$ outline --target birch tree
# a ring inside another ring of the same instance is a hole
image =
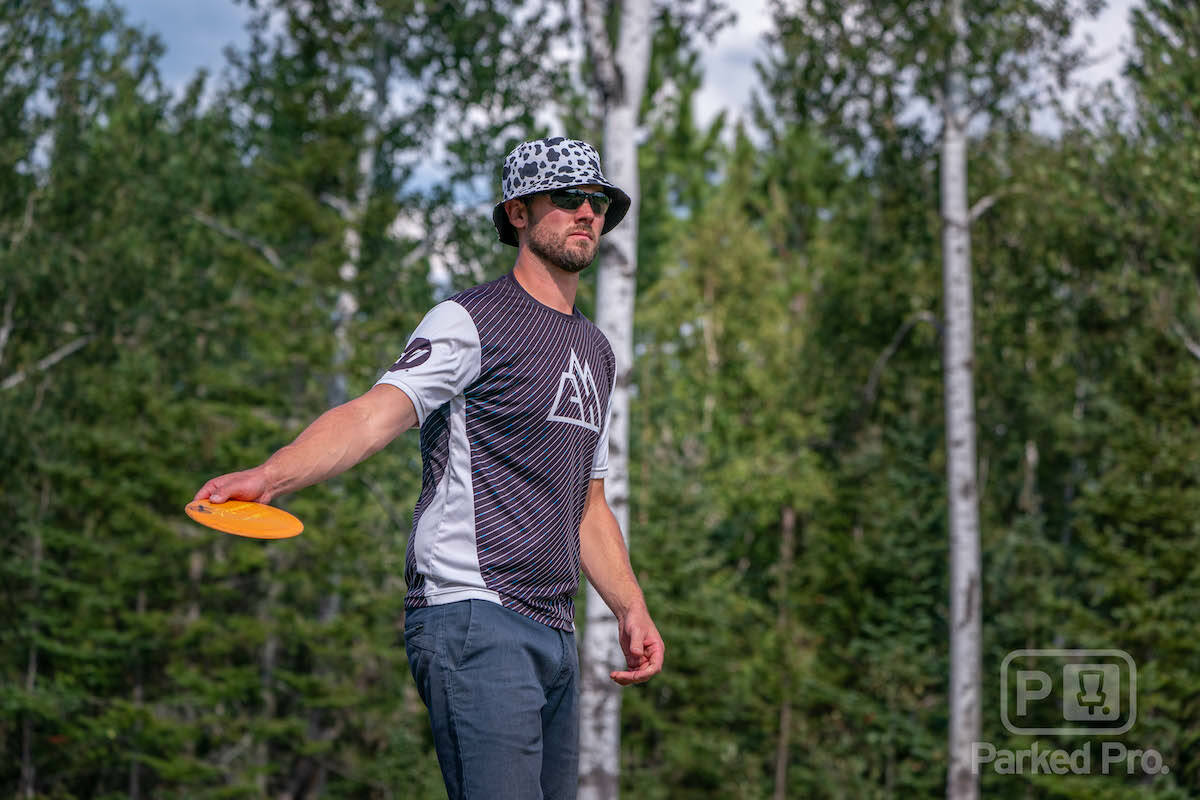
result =
[[[977,800],[979,793],[978,777],[971,768],[974,743],[981,739],[981,653],[982,623],[980,573],[981,569],[976,452],[972,294],[971,289],[969,215],[967,204],[967,154],[966,125],[969,118],[966,99],[967,28],[961,0],[950,0],[952,43],[942,111],[941,192],[943,281],[945,325],[943,366],[947,467],[947,497],[949,517],[950,617],[949,759],[946,796],[952,800]]]
[[[971,747],[980,737],[981,566],[974,408],[972,311],[969,225],[995,202],[997,194],[986,195],[969,207],[967,178],[968,128],[973,120],[985,127],[998,119],[1027,120],[1032,110],[1044,102],[1055,78],[1061,87],[1083,53],[1067,44],[1073,22],[1082,12],[1098,10],[1098,4],[1021,0],[965,9],[962,2],[828,4],[800,0],[773,4],[784,61],[771,62],[775,91],[786,97],[802,122],[815,125],[870,170],[880,139],[901,128],[917,153],[939,150],[944,332],[943,377],[950,576],[950,660],[947,798],[973,800],[978,797],[978,780],[970,771]],[[938,110],[932,136],[925,132],[928,120],[912,109],[916,100]],[[801,76],[790,93],[782,82]]]
[[[595,66],[595,81],[603,101],[603,160],[607,178],[628,193],[632,202],[624,221],[602,239],[597,289],[597,323],[610,341],[616,358],[616,373],[611,404],[609,474],[606,483],[607,499],[628,542],[629,510],[628,454],[629,450],[629,390],[633,356],[633,321],[636,283],[639,182],[637,156],[638,117],[650,62],[652,29],[650,0],[618,0],[619,29],[615,49],[607,33],[605,1],[583,0],[587,45]],[[580,800],[607,800],[618,796],[620,724],[620,688],[609,679],[609,672],[623,663],[617,623],[597,591],[588,584],[582,654],[580,758]]]

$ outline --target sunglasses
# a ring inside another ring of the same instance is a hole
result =
[[[554,206],[566,210],[576,210],[587,200],[590,204],[593,212],[599,216],[605,214],[611,203],[611,198],[603,192],[590,192],[574,188],[565,188],[548,192],[549,199]]]

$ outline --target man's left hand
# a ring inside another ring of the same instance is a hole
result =
[[[665,653],[665,647],[662,639],[646,609],[642,607],[630,611],[619,620],[619,639],[629,670],[616,670],[610,673],[610,678],[619,685],[626,686],[645,682],[661,671]]]

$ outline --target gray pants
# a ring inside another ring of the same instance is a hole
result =
[[[407,611],[404,637],[411,670],[421,697],[429,711],[438,759],[450,800],[573,800],[576,796],[578,760],[578,660],[574,634],[554,629],[498,605],[483,600],[470,600]]]

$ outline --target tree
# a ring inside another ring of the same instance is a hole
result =
[[[869,171],[891,129],[907,127],[909,141],[928,152],[934,141],[940,144],[942,253],[944,280],[944,373],[951,578],[950,631],[951,664],[949,754],[946,790],[949,798],[975,798],[979,793],[969,765],[972,745],[980,736],[980,651],[981,629],[980,556],[974,422],[972,316],[969,259],[969,224],[995,200],[987,196],[970,209],[967,200],[967,129],[974,117],[992,123],[1025,118],[1045,83],[1043,74],[1066,75],[1082,55],[1065,45],[1074,17],[1084,9],[1061,3],[1018,2],[986,7],[947,3],[832,6],[804,1],[773,4],[784,58],[773,62],[769,87],[788,98],[802,121],[815,123]],[[924,135],[924,119],[901,123],[917,98],[940,112],[936,134]],[[785,82],[789,76],[799,78],[790,90]]]
[[[943,101],[943,123],[940,168],[941,179],[942,249],[945,321],[943,358],[947,461],[947,499],[949,508],[950,610],[949,760],[946,797],[952,800],[975,800],[978,796],[978,781],[971,766],[976,742],[981,740],[982,689],[981,682],[982,599],[974,386],[974,331],[970,260],[970,212],[967,199],[967,125],[969,121],[966,76],[968,30],[961,0],[950,0],[949,12],[952,37]]]
[[[596,321],[612,344],[617,361],[617,375],[611,405],[608,499],[628,542],[629,502],[628,466],[631,371],[633,367],[635,297],[638,286],[638,257],[646,245],[638,239],[641,211],[638,140],[651,106],[645,91],[669,87],[688,97],[696,63],[690,42],[701,36],[712,36],[728,19],[721,4],[709,0],[656,7],[648,0],[624,0],[614,3],[584,0],[583,26],[602,137],[606,176],[630,194],[632,203],[624,222],[602,240],[596,296]],[[584,797],[616,797],[618,783],[620,691],[607,677],[610,670],[624,660],[618,644],[616,620],[590,585],[587,589],[582,654],[581,787]],[[669,53],[655,53],[651,44],[661,36],[674,45]]]
[[[801,784],[795,761],[808,742],[797,742],[799,688],[816,676],[810,667],[814,646],[807,618],[797,611],[813,512],[828,488],[811,440],[821,435],[814,394],[804,390],[807,372],[796,356],[808,329],[803,300],[814,278],[799,252],[785,258],[772,252],[766,232],[774,215],[756,186],[766,160],[739,131],[731,154],[706,135],[688,134],[689,118],[649,138],[647,149],[689,165],[715,164],[715,173],[682,168],[671,181],[681,197],[704,198],[672,221],[657,279],[645,287],[638,328],[631,507],[639,535],[632,545],[661,629],[678,642],[670,669],[625,700],[634,711],[624,729],[622,787],[654,797],[764,797]]]
[[[11,626],[4,631],[4,764],[0,781],[20,795],[125,792],[134,797],[387,792],[394,782],[431,794],[440,784],[419,705],[393,641],[401,609],[405,517],[419,483],[415,442],[400,443],[342,482],[287,499],[309,526],[305,538],[274,548],[199,533],[179,517],[186,494],[215,470],[260,461],[329,403],[328,387],[342,374],[349,390],[363,389],[432,300],[426,248],[393,232],[413,163],[449,114],[472,117],[460,130],[466,141],[483,124],[467,104],[497,104],[493,92],[531,91],[538,35],[502,48],[511,6],[490,5],[472,17],[438,5],[425,20],[394,6],[395,18],[420,26],[421,40],[403,42],[407,67],[436,85],[429,108],[380,119],[370,92],[375,39],[342,6],[263,7],[249,52],[234,55],[231,81],[211,88],[201,74],[177,103],[160,89],[154,64],[162,51],[156,40],[128,27],[115,7],[63,2],[0,12],[18,47],[6,47],[4,153],[0,224],[5,228],[0,309],[0,444],[8,457],[0,502],[15,524],[2,541]],[[359,309],[341,316],[342,357],[329,321],[349,285]],[[484,170],[467,150],[452,152],[456,180]],[[284,23],[268,36],[269,11]]]
[[[609,414],[610,470],[605,489],[609,503],[628,542],[629,509],[628,502],[629,387],[633,356],[633,327],[639,187],[636,130],[649,63],[652,32],[650,0],[622,0],[618,7],[619,31],[614,48],[609,38],[603,4],[597,0],[584,0],[584,10],[588,47],[594,62],[597,83],[603,102],[605,175],[628,194],[632,201],[624,222],[602,240],[598,280],[596,322],[611,343],[617,361]],[[580,765],[580,796],[585,800],[615,798],[618,793],[619,757],[620,689],[607,677],[612,668],[622,660],[616,621],[593,586],[588,587],[582,654]]]

